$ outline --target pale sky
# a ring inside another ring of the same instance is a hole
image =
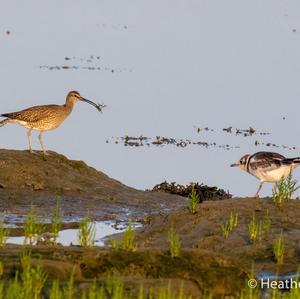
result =
[[[255,193],[259,181],[236,169],[232,169],[228,166],[245,154],[261,150],[272,150],[288,156],[300,156],[300,145],[298,119],[300,108],[300,2],[277,0],[235,0],[130,0],[73,0],[29,1],[2,0],[0,8],[0,72],[1,88],[0,113],[16,111],[33,105],[63,103],[68,90],[77,90],[85,97],[97,102],[103,102],[109,106],[101,115],[91,106],[79,102],[71,115],[59,129],[44,134],[44,143],[47,149],[57,151],[72,159],[81,160],[130,186],[143,189],[165,180],[187,183],[191,181],[197,181],[227,189],[236,195],[251,195]],[[108,138],[127,135],[164,136],[236,145],[241,148],[228,151],[220,149],[207,149],[195,146],[182,149],[170,146],[161,148],[129,148],[105,142]],[[0,129],[0,148],[27,149],[26,130],[16,125],[8,125]],[[252,138],[237,137],[223,133],[221,128],[230,126],[244,128],[253,127],[260,131],[272,132],[271,136],[256,136]],[[298,147],[295,151],[253,145],[256,139],[261,142],[268,142]],[[195,126],[215,128],[216,132],[209,134],[197,134]],[[64,66],[75,66],[79,69],[49,70],[39,66]],[[270,188],[264,187],[262,194],[271,194]],[[39,147],[36,134],[33,138],[35,147]],[[295,178],[300,179],[300,169],[295,171]],[[100,70],[88,70],[87,67],[100,67]],[[64,57],[75,58],[67,61]],[[90,56],[95,57],[89,63]]]

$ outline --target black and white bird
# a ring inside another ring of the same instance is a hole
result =
[[[270,152],[258,152],[252,155],[248,154],[243,156],[238,162],[231,165],[231,167],[237,167],[247,172],[255,177],[260,180],[260,184],[258,189],[254,197],[259,197],[259,192],[261,189],[264,182],[276,183],[282,179],[287,177],[296,167],[300,165],[300,157],[292,158],[286,158],[278,153]]]

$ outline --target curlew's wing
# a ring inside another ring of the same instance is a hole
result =
[[[47,117],[47,116],[51,115],[51,109],[56,108],[54,109],[59,109],[62,107],[59,105],[43,105],[41,106],[36,106],[25,109],[21,111],[9,113],[1,114],[1,116],[6,117],[10,119],[22,121],[31,122],[35,122]]]

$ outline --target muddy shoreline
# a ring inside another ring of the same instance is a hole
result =
[[[54,152],[50,152],[46,158],[40,153],[31,154],[27,151],[19,151],[0,149],[0,211],[7,213],[25,215],[33,205],[37,213],[48,215],[55,205],[58,198],[65,215],[82,217],[88,214],[96,220],[117,219],[121,220],[130,217],[134,219],[142,218],[146,215],[185,206],[185,199],[179,196],[172,196],[168,194],[137,190],[127,186],[88,166],[82,161],[74,161]]]
[[[129,218],[144,224],[135,231],[136,252],[130,252],[109,248],[109,240],[120,240],[123,234],[114,235],[107,239],[107,246],[84,249],[79,246],[57,246],[43,245],[27,247],[32,253],[34,259],[41,258],[50,279],[56,277],[63,281],[67,280],[74,265],[76,269],[75,281],[78,288],[88,285],[95,276],[101,282],[109,272],[117,272],[126,283],[126,288],[134,292],[140,283],[147,287],[155,287],[171,281],[176,287],[184,282],[186,293],[200,298],[204,290],[209,290],[217,299],[223,295],[234,296],[245,287],[245,281],[254,273],[257,277],[260,273],[267,272],[283,275],[297,272],[300,261],[300,200],[290,200],[281,207],[276,206],[271,198],[256,199],[252,198],[231,198],[219,200],[211,200],[200,203],[194,214],[188,208],[188,200],[181,196],[158,192],[136,190],[125,185],[88,166],[83,161],[71,161],[61,155],[51,152],[45,161],[40,153],[33,155],[25,151],[16,151],[0,150],[0,210],[5,214],[26,215],[33,206],[39,216],[47,218],[59,198],[64,215],[72,217],[84,217],[88,214],[95,220],[125,220]],[[16,270],[20,269],[20,253],[24,250],[24,246],[8,245],[0,250],[0,259],[4,264],[6,278],[12,277]],[[268,217],[269,226],[259,240],[252,241],[249,235],[249,226],[254,217],[258,224]],[[172,258],[169,251],[168,233],[171,226],[180,235],[181,251],[178,257]],[[274,241],[282,233],[284,246],[284,264],[278,264],[274,255]],[[237,226],[226,238],[222,232],[221,227],[229,218],[231,213],[238,216]],[[22,234],[22,228],[12,229],[14,235]],[[74,228],[78,223],[64,224],[64,228]]]

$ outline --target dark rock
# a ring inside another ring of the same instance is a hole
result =
[[[230,193],[216,187],[211,187],[203,184],[195,183],[189,183],[191,184],[185,186],[183,185],[177,184],[174,182],[169,183],[165,181],[157,185],[156,184],[152,190],[152,191],[165,192],[171,194],[175,194],[181,196],[188,197],[191,193],[193,189],[193,187],[199,196],[200,203],[206,200],[219,200],[231,198],[232,196]]]

